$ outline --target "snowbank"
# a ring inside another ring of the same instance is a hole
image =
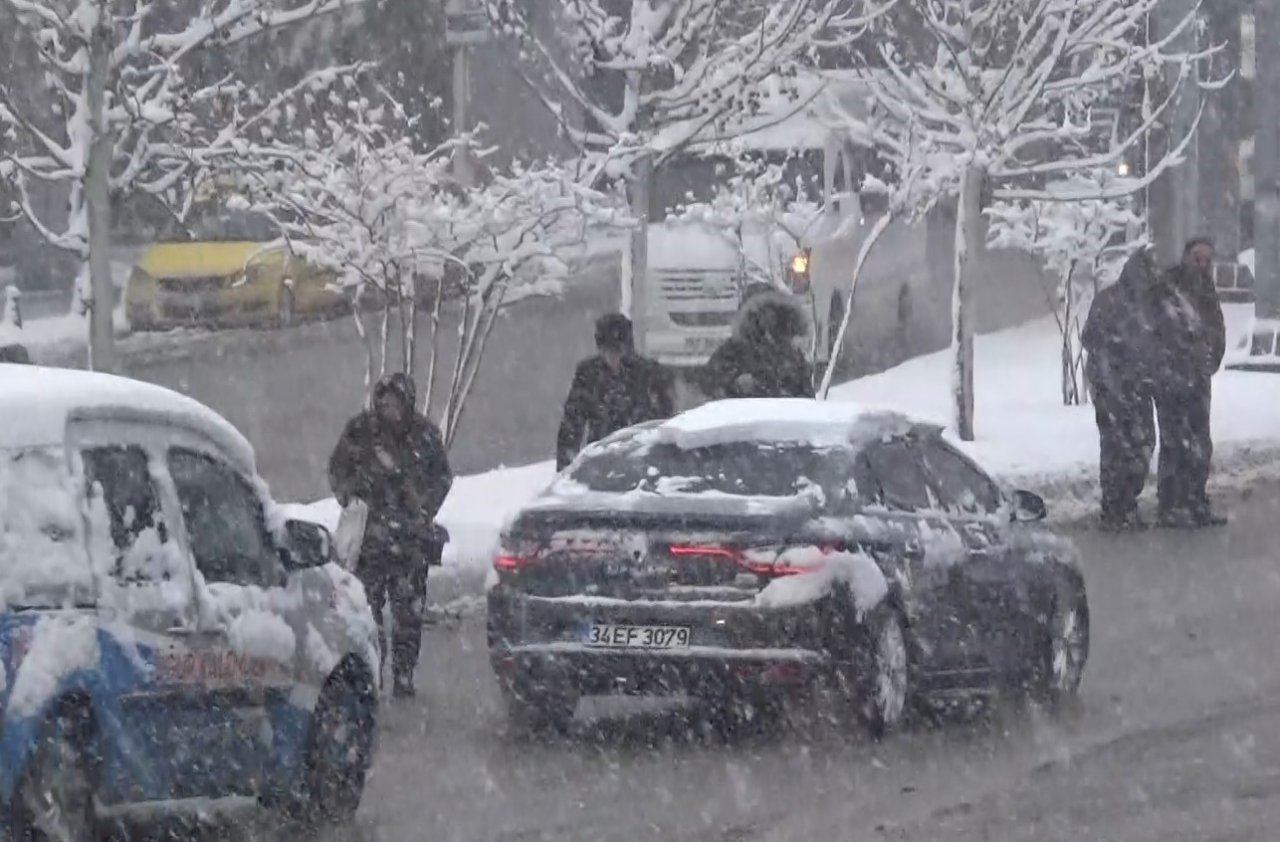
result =
[[[1059,377],[1059,334],[1052,320],[1040,320],[1009,330],[976,338],[976,442],[958,444],[995,475],[1012,486],[1034,490],[1049,499],[1051,518],[1062,522],[1095,511],[1098,444],[1092,406],[1064,407],[1061,403]],[[508,518],[547,487],[555,475],[552,461],[458,478],[439,518],[452,534],[444,555],[444,571],[432,573],[431,599],[435,604],[482,593],[501,528]],[[1214,380],[1213,430],[1216,444],[1215,483],[1220,487],[1273,471],[1280,462],[1280,376],[1224,370]],[[876,407],[889,406],[915,417],[945,425],[949,417],[950,352],[945,351],[912,360],[886,372],[833,388],[832,400]],[[325,500],[310,505],[289,507],[289,514],[335,527],[340,512],[335,500]],[[706,425],[690,423],[684,432],[692,436]],[[846,416],[844,410],[832,407],[831,418]]]
[[[1078,515],[1094,506],[1098,453],[1098,441],[1092,406],[1064,407],[1060,397],[1060,336],[1051,318],[993,334],[979,336],[975,344],[976,442],[958,444],[991,472],[1012,485],[1039,492],[1052,500],[1051,514],[1059,518]],[[1220,482],[1269,463],[1280,450],[1280,377],[1241,371],[1221,371],[1214,379],[1212,426],[1215,445],[1215,474]],[[846,383],[831,390],[832,399],[889,405],[904,412],[941,423],[949,421],[951,354],[946,351],[914,359],[886,372]],[[1230,307],[1229,322],[1238,326],[1244,320]]]

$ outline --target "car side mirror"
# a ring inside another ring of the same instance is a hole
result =
[[[281,550],[282,560],[288,570],[300,570],[323,566],[336,558],[332,537],[325,527],[312,522],[299,520],[289,520],[285,526],[285,545]]]
[[[1032,492],[1017,489],[1012,496],[1012,512],[1011,519],[1015,522],[1032,522],[1044,520],[1047,516],[1047,507],[1042,497]]]

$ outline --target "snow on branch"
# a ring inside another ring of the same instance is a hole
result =
[[[241,183],[241,202],[272,216],[280,227],[282,243],[303,262],[329,271],[356,304],[356,324],[367,341],[368,383],[375,377],[375,355],[360,312],[363,301],[382,308],[381,368],[388,367],[392,312],[398,312],[403,370],[413,371],[421,301],[431,304],[428,384],[434,385],[443,359],[452,360],[440,415],[445,438],[452,441],[499,313],[507,305],[528,296],[558,293],[573,251],[583,246],[592,227],[617,223],[615,202],[579,183],[573,171],[551,161],[493,171],[477,186],[456,182],[451,164],[460,147],[479,160],[487,155],[479,130],[450,139],[424,152],[415,148],[410,118],[388,92],[378,89],[374,94],[349,98],[300,144],[270,141],[243,145],[235,156],[213,162]],[[447,307],[458,322],[452,356],[440,353],[441,319]],[[436,390],[427,388],[428,410]]]
[[[270,114],[278,127],[287,97],[264,98],[231,74],[206,80],[208,57],[265,33],[359,4],[363,0],[210,0],[181,13],[143,0],[1,0],[15,26],[15,41],[32,54],[41,72],[43,90],[17,90],[0,84],[0,181],[17,197],[15,209],[51,244],[87,258],[89,218],[85,193],[93,138],[106,135],[110,142],[109,193],[114,199],[142,192],[170,202],[201,159],[232,146],[236,138],[266,124]],[[30,196],[36,183],[63,185],[70,198],[66,217],[42,218]],[[317,72],[303,80],[310,91],[337,77]],[[95,82],[103,91],[96,106],[93,95]]]
[[[588,153],[623,165],[635,155],[673,150],[707,134],[732,135],[731,126],[777,110],[777,103],[800,99],[797,68],[807,61],[818,44],[847,43],[884,15],[899,0],[867,0],[858,4],[817,0],[748,0],[730,3],[707,0],[557,0],[533,3],[522,0],[483,0],[493,26],[519,48],[521,76],[560,121],[568,137]],[[572,120],[567,110],[579,111],[584,120]]]
[[[961,172],[968,166],[981,166],[994,198],[1051,201],[1118,198],[1136,192],[1178,162],[1199,121],[1170,142],[1171,151],[1140,176],[1109,181],[1102,196],[1043,189],[1044,180],[1117,165],[1149,135],[1168,124],[1174,103],[1181,97],[1214,91],[1224,80],[1197,80],[1192,70],[1221,47],[1176,47],[1196,25],[1195,11],[1180,19],[1167,36],[1147,42],[1147,20],[1163,0],[903,0],[893,23],[876,28],[877,57],[859,67],[872,105],[872,119],[855,121],[854,133],[878,150],[899,175],[894,190],[898,207],[914,213],[924,212],[939,199],[958,195]],[[1131,129],[1119,134],[1100,116],[1126,107],[1126,88],[1169,69],[1172,80]]]

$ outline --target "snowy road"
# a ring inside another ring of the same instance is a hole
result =
[[[1280,626],[1280,567],[1274,550],[1280,486],[1270,485],[1231,505],[1235,521],[1227,530],[1194,534],[1162,532],[1120,537],[1080,533],[1094,615],[1094,647],[1078,711],[1062,720],[1009,710],[934,727],[919,726],[878,746],[809,721],[792,722],[782,735],[728,744],[680,734],[670,718],[643,716],[606,726],[590,721],[571,739],[529,745],[508,737],[484,655],[483,629],[479,620],[428,634],[417,703],[388,707],[383,716],[383,748],[356,827],[329,835],[329,840],[506,842],[544,840],[898,840],[1136,840],[1271,839],[1280,813],[1280,674],[1274,650]]]

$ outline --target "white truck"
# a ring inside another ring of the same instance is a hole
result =
[[[777,114],[762,116],[730,142],[715,138],[700,139],[667,158],[656,170],[651,192],[646,278],[639,291],[645,298],[635,336],[640,350],[665,365],[686,369],[704,364],[719,344],[729,337],[745,304],[763,294],[785,298],[804,310],[811,328],[806,349],[817,374],[828,364],[846,307],[856,308],[840,359],[842,371],[857,373],[882,369],[911,356],[946,346],[950,319],[954,215],[945,204],[923,221],[893,223],[875,247],[851,304],[848,289],[857,255],[884,203],[883,197],[861,191],[866,173],[884,177],[873,151],[854,143],[849,120],[866,117],[869,101],[867,84],[845,70],[822,73],[799,106],[786,103]],[[747,159],[779,165],[786,183],[794,188],[792,202],[773,213],[748,214],[738,229],[671,209],[684,205],[713,203],[717,190],[727,189],[744,151]],[[991,280],[979,290],[980,329],[1001,327],[1043,312],[1044,300],[1035,262],[1022,253],[990,252],[976,256]]]

